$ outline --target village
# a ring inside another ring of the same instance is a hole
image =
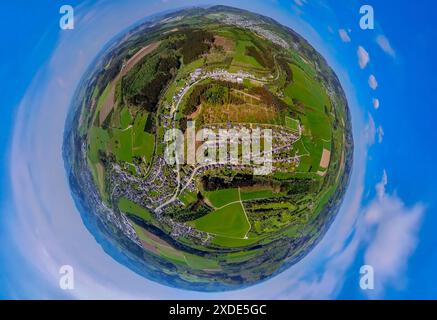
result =
[[[174,237],[189,236],[205,242],[210,240],[210,235],[204,232],[199,231],[184,223],[176,222],[162,214],[166,210],[181,208],[185,205],[180,199],[180,195],[186,190],[196,194],[198,190],[196,179],[209,171],[227,169],[239,171],[246,170],[263,175],[269,174],[285,166],[286,170],[299,165],[300,158],[298,154],[290,155],[293,145],[301,136],[300,125],[298,132],[294,131],[282,126],[252,123],[224,123],[204,126],[203,130],[215,139],[207,139],[202,146],[196,150],[196,141],[188,142],[194,145],[195,155],[194,159],[199,161],[185,163],[188,158],[193,159],[193,155],[178,155],[178,159],[183,161],[175,161],[176,157],[167,159],[165,155],[171,154],[175,155],[176,150],[167,150],[164,156],[156,156],[149,170],[150,174],[145,177],[136,177],[127,173],[134,165],[136,172],[141,172],[140,166],[133,164],[123,168],[123,164],[113,164],[111,178],[116,186],[113,190],[112,199],[123,196],[136,203],[140,204],[155,213],[157,219],[169,226]],[[232,73],[223,69],[208,71],[198,68],[188,75],[184,86],[177,91],[173,97],[171,105],[165,105],[161,114],[160,120],[166,128],[177,130],[176,114],[183,98],[193,86],[206,79],[212,79],[237,83],[242,83],[246,79],[262,82],[269,81],[264,78],[259,79],[247,72],[243,71]],[[171,141],[161,141],[168,147]],[[180,132],[180,137],[184,138],[184,134]],[[179,146],[180,151],[186,149]],[[204,152],[198,151],[202,148]],[[270,137],[270,141],[265,140]]]

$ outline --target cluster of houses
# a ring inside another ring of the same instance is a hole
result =
[[[290,48],[289,44],[282,38],[271,31],[264,28],[260,25],[259,21],[255,21],[251,19],[248,19],[239,15],[230,14],[226,14],[226,16],[223,22],[230,25],[233,25],[248,29],[278,45],[286,49]]]

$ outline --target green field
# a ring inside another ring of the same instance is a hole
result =
[[[207,198],[215,208],[220,208],[230,203],[235,202],[240,200],[239,197],[239,192],[237,188],[234,188],[230,189],[225,189],[208,192],[205,192],[205,195]]]
[[[128,127],[127,129],[112,129],[111,146],[112,152],[116,157],[117,161],[125,161],[131,163],[132,161],[132,127]]]
[[[285,119],[285,124],[288,128],[298,132],[299,130],[299,121],[288,116],[286,116]]]
[[[189,205],[189,204],[194,202],[197,200],[197,196],[196,193],[186,190],[185,190],[179,195],[179,199],[183,202],[185,206]]]
[[[120,199],[118,203],[118,207],[121,212],[132,214],[144,220],[149,222],[153,220],[153,216],[149,210],[138,205],[128,199],[124,197]]]
[[[141,157],[144,156],[148,164],[151,160],[154,152],[155,137],[153,134],[144,131],[145,126],[149,116],[151,116],[146,112],[142,112],[144,113],[139,113],[136,117],[133,125],[133,129],[132,134],[133,144],[132,155]]]
[[[93,164],[95,164],[99,161],[98,156],[98,152],[99,150],[104,151],[106,151],[108,142],[109,142],[109,136],[106,130],[103,129],[98,127],[92,127],[89,131],[89,149],[88,156],[90,160]]]
[[[256,59],[246,54],[247,47],[252,46],[254,45],[251,41],[239,40],[237,43],[234,56],[234,61],[233,59],[232,65],[246,65],[251,66],[257,68],[263,68]]]
[[[120,123],[121,129],[125,129],[131,124],[132,118],[131,114],[130,113],[128,108],[123,108],[121,112],[120,119]]]
[[[305,105],[306,110],[305,117],[303,117],[302,121],[305,127],[309,128],[312,135],[324,139],[329,140],[331,131],[330,120],[325,111],[325,105],[328,109],[330,106],[329,98],[324,90],[318,81],[308,75],[301,69],[295,65],[291,65],[294,78],[294,82],[286,87],[285,94],[290,97],[298,100]]]
[[[131,163],[134,156],[144,157],[147,162],[150,162],[153,155],[155,142],[155,136],[149,132],[145,132],[144,128],[148,118],[148,112],[139,113],[132,125],[132,117],[128,108],[123,108],[121,111],[117,110],[112,117],[114,124],[112,128],[106,129],[99,127],[92,127],[89,131],[89,151],[88,156],[91,162],[95,164],[100,160],[98,154],[99,150],[106,153],[109,151],[116,157],[117,161],[123,161]],[[117,124],[121,127],[116,127]]]
[[[193,222],[196,228],[196,229],[207,232],[227,237],[244,239],[250,227],[241,203],[233,203],[206,215],[198,219]]]
[[[241,238],[232,238],[224,236],[215,236],[212,242],[214,244],[222,247],[233,248],[243,247],[248,246],[255,243],[259,241],[260,239],[255,237],[251,237],[247,239]]]
[[[298,174],[307,173],[316,173],[319,169],[319,165],[322,153],[324,148],[330,147],[331,133],[331,125],[332,121],[329,114],[331,103],[327,94],[318,80],[314,78],[314,73],[310,72],[312,66],[305,64],[299,56],[300,65],[290,64],[293,72],[294,82],[288,85],[285,90],[285,95],[290,99],[297,99],[306,112],[300,116],[300,121],[303,128],[302,137],[293,147],[293,155],[296,151],[302,156],[299,166],[296,171]],[[285,122],[288,127],[296,126],[292,122],[291,118],[285,117]]]
[[[288,85],[285,92],[286,95],[296,98],[307,106],[314,109],[318,111],[323,111],[324,105],[329,105],[330,103],[329,98],[323,88],[317,80],[311,77],[300,68],[293,64],[292,63],[291,68],[293,73],[294,81],[293,83]]]
[[[184,253],[185,258],[188,265],[193,268],[196,269],[204,269],[213,270],[220,269],[220,266],[217,260],[210,259],[203,257],[187,253]]]

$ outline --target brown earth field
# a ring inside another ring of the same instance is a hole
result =
[[[247,104],[236,105],[234,104],[227,104],[225,105],[203,105],[201,115],[205,124],[224,123],[228,122],[245,123],[259,123],[274,124],[277,120],[277,112],[270,107],[262,104],[255,105]]]
[[[330,162],[330,158],[331,152],[329,150],[325,149],[323,149],[323,151],[320,163],[320,167],[325,169],[326,168],[328,167]]]
[[[215,36],[214,39],[214,45],[218,47],[222,47],[226,52],[230,52],[234,51],[235,47],[235,43],[233,40],[220,36]]]

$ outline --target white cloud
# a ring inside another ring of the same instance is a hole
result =
[[[374,91],[378,87],[378,83],[375,76],[372,74],[371,76],[370,74],[368,81],[369,87],[373,89]]]
[[[379,126],[377,130],[378,139],[378,143],[382,143],[384,135],[384,131],[382,127],[383,126]]]
[[[383,173],[381,180],[376,184],[375,188],[378,200],[384,197],[385,192],[385,188],[388,183],[388,178],[386,170],[384,170]]]
[[[373,106],[375,110],[379,109],[380,105],[380,102],[378,98],[373,98],[372,103],[373,101]]]
[[[368,145],[373,145],[375,142],[376,130],[376,126],[373,118],[369,112],[368,117],[369,118],[368,122],[364,128],[364,142]]]
[[[339,29],[338,32],[340,37],[343,42],[351,42],[351,39],[348,33],[345,29]]]
[[[376,140],[376,138],[378,139],[378,143],[381,143],[384,135],[384,132],[382,126],[380,126],[376,127],[375,121],[370,113],[368,113],[368,122],[364,129],[365,142],[370,146],[374,144]]]
[[[394,58],[396,56],[396,52],[395,51],[392,47],[388,39],[383,35],[379,35],[378,37],[377,35],[376,41],[379,46],[385,53]]]
[[[418,242],[418,232],[424,212],[424,206],[421,204],[416,204],[410,207],[406,206],[400,198],[395,194],[390,194],[386,192],[386,186],[388,182],[386,171],[384,171],[383,178],[376,186],[376,198],[364,209],[364,222],[369,234],[373,235],[368,242],[369,244],[364,253],[364,260],[365,264],[370,265],[374,268],[375,276],[375,292],[370,294],[380,295],[386,286],[390,285],[399,289],[405,278],[405,273],[409,257],[413,254]]]
[[[291,7],[293,11],[294,11],[297,16],[301,16],[303,14],[303,10],[300,10],[302,9],[298,6],[293,4]]]
[[[294,0],[295,4],[301,7],[302,6],[305,4],[306,4],[306,0]]]
[[[363,69],[366,67],[370,60],[370,57],[367,51],[361,46],[359,46],[357,51],[358,61],[360,68]]]

